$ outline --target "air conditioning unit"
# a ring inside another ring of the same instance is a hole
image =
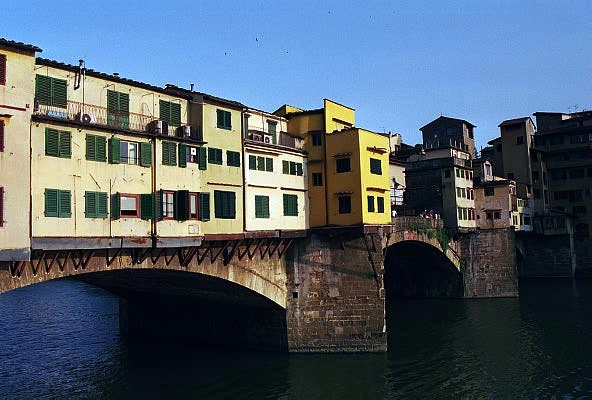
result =
[[[263,140],[264,142],[269,144],[273,143],[273,136],[271,135],[264,135],[264,140]]]
[[[255,133],[249,133],[248,138],[255,141],[262,141],[263,139],[262,135]]]
[[[166,121],[158,120],[153,120],[155,121],[151,121],[148,125],[148,130],[150,133],[159,135],[168,136],[168,124]]]
[[[97,118],[95,114],[94,114],[85,113],[80,116],[80,121],[87,124],[96,124],[97,122]]]
[[[183,125],[177,128],[177,135],[178,137],[187,138],[191,138],[192,136],[192,130],[190,125]]]

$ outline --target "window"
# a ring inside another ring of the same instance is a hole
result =
[[[523,223],[525,225],[531,225],[531,220],[530,216],[524,216]]]
[[[514,180],[514,173],[508,173],[507,176],[508,179],[510,180]]]
[[[373,174],[382,175],[381,159],[370,158],[370,172]]]
[[[302,176],[303,174],[303,165],[304,164],[291,161],[283,160],[282,163],[282,170],[283,174],[295,175]]]
[[[189,198],[189,219],[196,220],[198,219],[198,193],[191,192],[188,194]]]
[[[462,196],[461,192],[461,188],[456,188],[456,192],[457,198],[461,198]]]
[[[228,130],[232,129],[231,120],[231,113],[228,111],[217,109],[217,127],[222,129],[226,129]]]
[[[265,171],[265,157],[258,156],[257,159],[257,170],[261,171]]]
[[[67,190],[49,189],[45,188],[45,217],[71,218],[71,192]]]
[[[4,151],[5,139],[4,141],[5,135],[5,124],[4,120],[0,120],[0,152],[2,152]]]
[[[255,217],[258,218],[268,218],[270,217],[269,210],[269,197],[267,196],[263,196],[255,195]]]
[[[297,195],[284,194],[283,197],[283,206],[284,216],[298,216],[298,199]]]
[[[2,187],[0,187],[0,227],[2,227],[4,222],[4,188]]]
[[[222,150],[217,148],[210,147],[209,149],[208,147],[208,163],[222,165]]]
[[[99,192],[85,191],[85,218],[107,218],[107,208],[108,194],[105,192]]]
[[[272,137],[272,142],[273,144],[277,144],[277,122],[273,121],[267,121],[268,128],[268,132]]]
[[[121,217],[129,217],[131,218],[135,217],[139,217],[139,204],[140,196],[132,194],[119,194],[119,212]]]
[[[162,219],[173,219],[175,215],[175,193],[172,191],[162,191]]]
[[[106,162],[106,137],[94,135],[86,134],[86,159],[90,161],[95,161]]]
[[[229,166],[240,167],[240,153],[238,152],[228,150],[227,153],[227,165]]]
[[[460,170],[455,168],[456,173],[456,177],[460,177]]]
[[[384,198],[380,196],[377,196],[377,212],[380,213],[384,213],[385,211],[384,202]]]
[[[446,169],[444,172],[445,178],[450,178],[451,174],[451,173],[450,169]]]
[[[195,163],[195,164],[199,163],[198,148],[196,147],[191,146],[187,146],[185,147],[186,155],[186,162],[191,163]]]
[[[493,211],[486,211],[486,219],[489,220],[493,220]]]
[[[341,196],[338,198],[339,204],[339,213],[342,214],[347,214],[351,213],[351,196]]]
[[[312,146],[322,146],[322,133],[314,133],[311,135],[312,139]]]
[[[66,80],[58,79],[40,75],[36,75],[35,95],[35,99],[38,104],[52,106],[60,108],[67,108],[67,84]]]
[[[465,177],[465,170],[460,170],[460,177],[464,179]]]
[[[266,158],[265,161],[265,170],[268,172],[273,172],[273,158]]]
[[[499,143],[496,147],[496,152],[498,153],[502,153],[502,145],[500,144]]]
[[[6,57],[4,54],[0,54],[0,85],[5,85],[6,83]]]
[[[457,208],[458,216],[458,220],[462,220],[463,218],[463,213],[462,211],[463,209],[459,207]]]
[[[494,196],[495,192],[494,189],[494,187],[485,187],[484,190],[484,195],[487,196]]]
[[[341,159],[337,159],[336,162],[336,172],[338,173],[342,173],[351,171],[350,162],[350,158],[343,158]]]
[[[215,217],[221,219],[232,219],[236,218],[236,196],[235,192],[227,191],[219,191],[215,190],[214,193],[215,213]]]
[[[138,164],[138,150],[139,144],[135,142],[120,141],[120,159],[121,163],[128,164],[134,164],[132,165]]]
[[[475,220],[475,209],[468,209],[468,219],[471,220]]]
[[[522,136],[517,136],[516,139],[516,145],[520,145],[524,144],[524,137]]]
[[[170,126],[181,126],[181,107],[180,103],[171,102],[162,100],[159,101],[160,111],[160,119],[167,122]]]
[[[71,133],[67,131],[59,131],[55,129],[46,128],[45,133],[45,155],[63,158],[71,158]]]
[[[375,212],[374,200],[374,196],[367,196],[368,206],[368,212]]]
[[[315,186],[323,186],[323,177],[322,173],[312,173],[312,185]]]
[[[501,211],[494,211],[493,214],[493,218],[496,219],[501,219]]]
[[[123,129],[129,129],[129,94],[110,90],[107,90],[107,126]]]

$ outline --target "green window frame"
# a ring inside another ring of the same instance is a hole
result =
[[[380,213],[384,213],[385,211],[385,204],[384,197],[380,196],[377,196],[377,212]]]
[[[249,169],[252,170],[256,170],[257,168],[257,157],[253,155],[249,155]]]
[[[174,142],[162,141],[162,165],[177,166],[177,144]]]
[[[129,93],[118,92],[111,90],[107,90],[107,124],[108,126],[126,130],[129,129]]]
[[[86,160],[93,161],[105,162],[107,155],[107,142],[106,138],[102,136],[86,134]]]
[[[171,126],[177,127],[181,125],[181,107],[180,103],[162,100],[159,100],[160,119],[166,122]]]
[[[277,144],[277,122],[275,121],[267,121],[268,128],[268,132],[272,137],[272,144]]]
[[[255,217],[258,218],[268,218],[270,217],[269,208],[269,196],[267,196],[255,195]]]
[[[198,220],[206,222],[210,220],[210,193],[204,192],[200,192],[198,195]]]
[[[282,170],[283,174],[302,176],[303,174],[303,164],[298,162],[283,160],[282,163]]]
[[[66,80],[54,78],[42,75],[36,75],[35,90],[35,99],[38,104],[62,108],[67,108],[67,82]]]
[[[227,150],[227,165],[229,166],[240,167],[240,152],[238,152]]]
[[[214,212],[215,218],[222,219],[236,219],[236,193],[231,191],[222,191],[214,190],[214,204],[215,208]]]
[[[338,198],[339,206],[339,214],[347,214],[351,213],[351,196],[341,196]]]
[[[371,174],[382,175],[382,169],[381,160],[379,159],[374,158],[370,158],[370,170]]]
[[[224,110],[218,109],[216,110],[217,116],[217,127],[221,129],[231,130],[232,128],[231,117],[231,113],[232,112]]]
[[[284,216],[298,216],[298,196],[296,195],[287,194],[283,194],[283,212]]]
[[[68,131],[59,131],[55,129],[50,128],[46,128],[45,133],[45,155],[50,156],[64,158],[71,158],[71,133]]]
[[[336,159],[336,173],[342,173],[349,172],[351,171],[351,167],[350,158],[343,158],[339,159]]]
[[[375,196],[367,196],[368,208],[368,212],[375,212],[374,197]]]
[[[257,158],[257,170],[261,171],[265,171],[265,157],[259,156]]]
[[[85,191],[85,218],[107,218],[108,213],[107,208],[108,198],[108,194],[105,192],[101,192]]]
[[[71,192],[68,190],[51,189],[47,188],[45,190],[45,217],[71,218]]]
[[[208,155],[207,154],[208,163],[214,164],[221,165],[223,164],[222,157],[222,150],[217,148],[210,147],[207,149]]]

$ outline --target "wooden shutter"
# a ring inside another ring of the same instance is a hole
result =
[[[368,208],[368,212],[375,212],[374,201],[374,196],[367,196]]]
[[[170,104],[169,102],[163,100],[159,100],[160,118],[162,120],[168,122],[170,122],[171,115]]]
[[[86,191],[85,194],[85,216],[88,218],[93,218],[97,217],[97,212],[98,204],[97,206],[98,199],[97,192],[92,192]]]
[[[185,221],[189,219],[190,204],[189,203],[189,191],[185,190],[181,190],[176,192],[175,211],[175,219],[181,221]]]
[[[154,218],[154,194],[140,194],[140,217],[144,220],[148,220]]]
[[[63,108],[67,108],[67,84],[66,80],[56,79],[52,79],[52,105],[58,107]]]
[[[121,159],[121,156],[120,151],[121,153],[120,144],[120,139],[116,137],[112,137],[109,141],[109,162],[113,164],[119,164]]]
[[[6,83],[6,56],[2,54],[0,54],[0,85],[5,85]],[[0,224],[2,223],[0,219]]]
[[[256,156],[252,155],[249,155],[249,169],[254,170],[256,170],[257,164],[257,160]]]
[[[378,213],[384,213],[384,197],[380,196],[378,197],[377,198],[377,209]]]
[[[223,202],[223,196],[221,191],[214,191],[214,203],[215,209],[214,213],[216,218],[221,218],[223,215],[223,211],[224,207]]]
[[[45,217],[58,217],[58,190],[54,189],[45,189]]]
[[[298,176],[302,176],[303,174],[303,164],[301,163],[296,163],[296,173]]]
[[[45,133],[45,155],[59,157],[59,132],[54,129],[46,128]]]
[[[283,160],[282,163],[282,170],[283,174],[289,174],[289,162],[287,160]]]
[[[161,142],[162,154],[162,164],[165,165],[170,165],[170,160],[169,162],[170,156],[169,152],[170,152],[169,146],[169,142],[163,141]]]
[[[95,137],[96,143],[96,161],[106,162],[106,138],[101,136],[97,136]]]
[[[113,219],[119,219],[120,217],[120,193],[117,193],[112,196],[111,213],[112,220]]]
[[[169,165],[177,166],[177,144],[173,142],[169,142],[169,158],[170,156],[169,163],[170,161]]]
[[[187,166],[187,146],[184,144],[180,143],[178,146],[178,154],[179,164],[178,162],[179,167],[184,168]]]
[[[261,171],[265,171],[265,158],[260,156],[258,156],[257,159],[257,170]]]
[[[2,187],[0,187],[0,227],[4,226],[3,225],[4,219],[4,188]]]
[[[106,192],[97,192],[97,217],[104,218],[106,218],[108,213],[107,207],[107,203],[108,197]]]
[[[64,190],[60,190],[59,193],[59,202],[58,200],[59,206],[59,217],[71,217],[71,195],[70,191]]]
[[[198,216],[199,220],[204,221],[209,221],[210,219],[210,193],[206,193],[202,192],[203,193],[199,193],[198,202]]]
[[[110,90],[108,90],[107,93],[107,109],[108,113],[116,113],[118,110],[118,92]]]
[[[40,75],[36,75],[35,92],[35,96],[38,103],[42,105],[51,105],[51,78],[46,76]]]
[[[180,126],[181,120],[181,107],[179,103],[170,103],[170,124],[173,126]]]
[[[60,131],[59,136],[59,157],[64,158],[71,158],[71,133],[67,131]]]
[[[152,164],[152,143],[142,142],[140,144],[140,165],[146,167],[150,167]]]
[[[205,147],[199,147],[198,150],[198,168],[201,170],[206,170],[207,168],[207,152]]]
[[[266,163],[265,170],[268,172],[273,172],[273,158],[266,158]]]
[[[292,175],[296,175],[296,162],[292,162],[292,160],[289,164],[289,174]]]
[[[217,110],[217,127],[222,128],[220,127],[224,127],[224,111],[222,110]]]
[[[96,143],[96,136],[87,134],[86,137],[86,159],[89,160],[96,160],[97,156]]]

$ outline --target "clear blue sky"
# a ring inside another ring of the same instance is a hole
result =
[[[421,141],[418,128],[442,114],[468,120],[477,126],[476,139],[479,146],[499,133],[497,126],[504,119],[530,115],[536,111],[567,111],[592,107],[592,0],[508,1],[504,0],[347,2],[343,1],[250,1],[241,5],[224,1],[64,1],[50,8],[47,2],[6,0],[2,5],[0,37],[37,45],[45,50],[40,56],[73,64],[84,57],[87,67],[104,72],[119,72],[121,76],[161,86],[168,83],[186,87],[194,81],[197,90],[240,101],[249,106],[271,111],[285,103],[305,108],[319,108],[325,97],[356,108],[356,125],[370,130],[400,132],[407,144]]]

